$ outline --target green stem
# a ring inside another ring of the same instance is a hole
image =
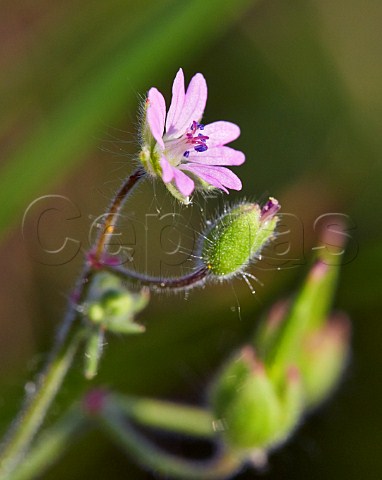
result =
[[[21,412],[19,416],[15,421],[6,439],[4,447],[0,457],[0,480],[8,479],[19,462],[29,447],[37,431],[45,418],[46,413],[57,393],[72,362],[84,333],[80,330],[70,336],[58,351],[55,357],[51,361],[41,378],[36,392],[33,397],[27,400],[25,408]]]
[[[74,300],[70,303],[68,311],[57,337],[55,345],[50,355],[47,366],[39,381],[36,392],[32,398],[28,398],[25,406],[13,424],[4,441],[0,455],[0,480],[8,479],[29,447],[60,387],[69,368],[84,333],[79,319],[80,313],[76,308],[85,301],[97,264],[100,260],[103,252],[122,206],[133,189],[145,174],[142,168],[138,168],[125,181],[110,205],[105,222],[104,228],[96,241],[93,254],[93,265],[85,265],[83,272],[78,282]]]
[[[152,470],[166,476],[180,478],[184,480],[192,479],[197,480],[201,480],[224,479],[233,476],[242,467],[242,460],[230,452],[223,451],[218,453],[215,457],[210,460],[198,461],[183,459],[164,451],[152,443],[144,436],[136,431],[116,403],[108,399],[105,406],[98,415],[101,425],[106,432],[124,449],[138,462],[146,468],[154,469]]]
[[[212,439],[217,436],[214,427],[214,419],[210,412],[206,409],[196,407],[192,407],[171,402],[157,400],[153,399],[125,396],[113,394],[112,397],[115,403],[128,417],[141,425],[149,427],[161,429],[170,432],[203,438]]]
[[[71,408],[61,419],[44,433],[39,437],[37,444],[27,455],[15,470],[12,475],[12,480],[31,480],[35,478],[39,478],[43,472],[60,458],[67,448],[72,445],[74,438],[78,438],[79,433],[83,428],[87,420],[80,408]]]

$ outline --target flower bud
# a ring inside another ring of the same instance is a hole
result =
[[[86,330],[84,366],[84,373],[86,378],[91,379],[97,375],[99,365],[103,350],[105,332],[110,331],[116,333],[120,333],[131,334],[144,332],[145,328],[134,321],[135,314],[142,310],[148,304],[148,294],[146,290],[136,293],[129,292],[124,287],[120,279],[105,272],[97,274],[94,278],[91,285],[85,311],[88,322]]]
[[[247,265],[259,255],[262,248],[273,238],[278,219],[275,215],[280,208],[278,202],[271,198],[262,209],[255,203],[243,203],[228,210],[214,222],[212,226],[203,237],[200,254],[203,261],[212,274],[223,279],[231,277],[244,270]]]
[[[281,421],[283,417],[282,405],[262,363],[255,359],[254,352],[251,347],[245,347],[240,353],[227,364],[219,376],[211,391],[210,399],[215,417],[225,428],[222,434],[224,440],[231,449],[244,456],[250,456],[253,451],[266,449],[284,432],[285,428]],[[281,424],[284,431],[279,432]]]
[[[349,354],[349,347],[350,325],[348,319],[343,315],[337,315],[334,317],[330,318],[327,324],[319,330],[307,336],[304,341],[300,352],[300,365],[304,386],[307,407],[313,407],[325,400],[335,387],[339,380],[346,365]]]
[[[108,274],[103,273],[98,275],[91,289],[90,299],[87,310],[87,316],[92,322],[107,331],[130,334],[135,333],[140,333],[144,331],[144,327],[134,322],[134,316],[146,306],[148,302],[148,293],[145,289],[138,293],[132,293],[125,289],[119,280]]]

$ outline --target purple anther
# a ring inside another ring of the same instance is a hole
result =
[[[189,151],[185,151],[183,155],[185,158],[188,158],[190,153]]]
[[[200,152],[200,153],[206,151],[208,148],[209,147],[205,144],[203,143],[194,147],[195,151]]]
[[[208,148],[206,141],[210,138],[202,133],[197,133],[198,129],[203,130],[205,126],[195,121],[193,121],[189,132],[186,133],[186,143],[191,144],[194,146],[195,151],[200,152],[205,152]],[[186,156],[184,153],[184,157],[188,158],[188,153]]]

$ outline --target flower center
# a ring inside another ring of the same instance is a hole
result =
[[[204,152],[208,149],[207,140],[210,138],[200,132],[204,130],[204,125],[200,124],[194,120],[186,133],[179,138],[168,138],[164,137],[165,147],[165,156],[172,166],[177,167],[183,160],[188,158],[193,148],[198,153]],[[162,154],[159,149],[158,156]]]
[[[209,148],[206,142],[209,138],[209,137],[199,132],[204,130],[204,125],[197,122],[193,121],[192,125],[191,125],[189,130],[186,134],[186,144],[192,145],[195,151],[200,153],[205,151]],[[190,151],[186,150],[183,154],[184,157],[187,158],[189,157]]]

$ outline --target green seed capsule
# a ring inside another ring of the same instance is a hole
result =
[[[262,209],[255,203],[243,203],[229,210],[220,217],[206,234],[201,249],[201,256],[205,264],[212,274],[222,278],[228,278],[242,271],[260,252],[265,245],[274,235],[278,219],[275,215],[280,208],[278,202],[271,198]]]
[[[256,449],[266,449],[277,435],[282,415],[280,402],[276,392],[261,362],[256,359],[253,351],[249,345],[229,361],[218,377],[210,392],[210,401],[212,409],[216,418],[221,419],[225,426],[223,433],[224,440],[233,451],[244,453],[248,453]]]
[[[302,415],[303,403],[303,392],[298,369],[293,367],[288,368],[281,386],[275,385],[262,362],[257,358],[251,346],[246,346],[228,361],[212,385],[210,391],[209,400],[214,416],[225,426],[222,430],[222,439],[232,450],[244,457],[251,457],[253,452],[260,451],[265,452],[281,444],[292,434]]]

